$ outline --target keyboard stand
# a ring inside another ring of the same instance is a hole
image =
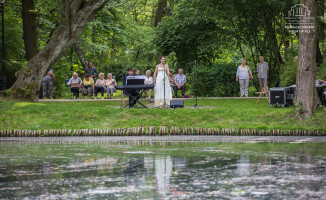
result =
[[[143,92],[143,90],[140,90],[139,94],[140,95],[136,96],[131,95],[131,94],[126,91],[125,92],[125,93],[127,96],[132,98],[131,104],[132,102],[132,105],[135,101],[135,106],[134,108],[149,108],[147,107],[142,103],[138,100],[137,99],[138,96],[139,96],[140,98]],[[128,104],[127,103],[124,107],[125,109],[128,105],[129,106],[129,101],[128,99]],[[141,106],[139,107],[137,105],[138,102]]]

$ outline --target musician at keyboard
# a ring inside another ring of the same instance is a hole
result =
[[[140,98],[139,92],[135,89],[126,89],[125,91],[124,89],[124,94],[128,93],[129,99],[129,108],[133,108],[135,105],[137,101],[136,101],[133,100],[132,96],[136,97],[137,100]],[[133,68],[128,68],[127,70],[127,74],[124,76],[123,81],[123,85],[127,85],[127,79],[128,81],[127,77],[130,76],[136,76],[133,73]]]

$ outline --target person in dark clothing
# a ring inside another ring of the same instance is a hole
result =
[[[135,98],[138,100],[140,97],[139,92],[135,89],[127,89],[129,90],[125,90],[124,93],[128,93],[129,95],[129,108],[133,108],[135,106],[136,102],[135,100],[134,102],[131,96],[137,97]],[[127,74],[123,77],[123,85],[127,85],[127,77],[130,76],[136,76],[133,74],[133,70],[132,68],[128,68],[127,70]]]
[[[85,70],[85,74],[88,74],[90,78],[91,78],[95,81],[93,82],[96,82],[96,78],[98,74],[97,70],[96,69],[92,64],[92,62],[90,62],[89,61],[88,66]]]

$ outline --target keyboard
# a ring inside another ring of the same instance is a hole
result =
[[[117,85],[116,88],[118,90],[133,89],[152,89],[154,88],[154,84],[150,84],[152,85]]]

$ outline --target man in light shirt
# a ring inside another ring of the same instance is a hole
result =
[[[187,75],[183,74],[183,69],[180,68],[178,71],[178,73],[175,77],[174,82],[175,80],[174,89],[174,93],[175,97],[173,98],[177,98],[177,96],[178,90],[182,90],[182,96],[186,95],[185,94],[185,88],[186,80],[186,76]]]
[[[260,90],[261,92],[264,86],[267,81],[267,79],[269,68],[268,63],[264,61],[264,57],[262,56],[259,57],[260,63],[257,64],[257,73],[260,86]]]

